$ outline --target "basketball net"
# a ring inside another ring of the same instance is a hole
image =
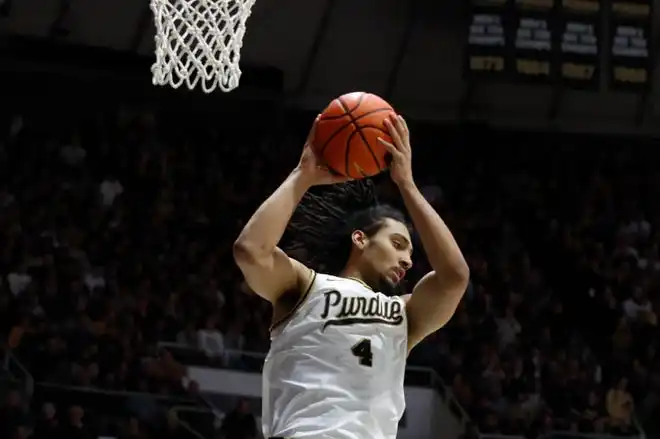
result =
[[[184,84],[191,90],[199,84],[204,92],[209,93],[218,88],[226,93],[238,87],[241,71],[239,65],[240,53],[246,28],[246,22],[251,13],[255,0],[150,0],[150,6],[153,13],[156,31],[155,40],[155,48],[156,62],[151,66],[153,85],[169,85],[175,89]]]

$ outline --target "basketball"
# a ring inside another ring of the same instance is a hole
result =
[[[379,136],[391,143],[392,141],[384,122],[387,117],[395,113],[392,107],[384,100],[376,95],[362,92],[355,92],[343,95],[333,100],[323,112],[318,122],[313,143],[316,154],[333,173],[357,179],[376,175],[387,168],[386,154],[387,150],[378,140]]]

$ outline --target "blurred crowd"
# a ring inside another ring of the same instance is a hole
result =
[[[472,243],[464,247],[472,269],[472,284],[465,301],[447,329],[437,335],[440,361],[435,363],[480,432],[535,436],[556,432],[638,435],[641,424],[649,428],[658,413],[658,381],[657,330],[659,263],[658,252],[660,217],[656,201],[660,191],[660,173],[651,165],[658,155],[641,141],[606,138],[518,133],[499,135],[503,145],[495,151],[484,151],[481,157],[473,155],[471,167],[454,200],[460,204],[467,198],[469,207],[464,210],[453,204],[462,215],[458,223]]]
[[[271,157],[253,165],[252,155],[267,146],[261,133],[250,131],[232,132],[216,127],[211,118],[192,114],[153,114],[145,110],[119,109],[57,113],[45,106],[32,112],[5,115],[0,155],[0,324],[7,346],[38,383],[191,398],[196,397],[195,382],[185,387],[167,354],[158,350],[159,340],[195,344],[201,339],[222,340],[222,348],[264,351],[268,345],[269,308],[262,301],[241,292],[241,280],[231,260],[231,245],[248,213],[265,193]],[[74,404],[57,408],[61,423],[69,425],[68,417],[82,418],[84,409]],[[220,117],[227,126],[242,122],[243,109],[230,108]],[[126,437],[135,437],[134,417],[126,419]],[[35,412],[53,412],[47,400]],[[20,417],[10,416],[12,426],[22,426]]]
[[[170,342],[203,348],[220,367],[243,367],[226,352],[244,351],[265,352],[268,348],[269,305],[247,291],[231,259],[231,245],[249,215],[293,167],[313,115],[290,110],[280,121],[267,104],[233,103],[209,113],[136,106],[58,109],[48,106],[4,113],[0,122],[0,326],[6,351],[19,360],[38,384],[30,400],[10,379],[0,413],[1,438],[188,438],[197,436],[183,426],[176,407],[197,405],[200,394],[195,382],[182,382],[179,366],[157,343]],[[472,279],[466,297],[449,325],[415,350],[409,362],[435,368],[471,419],[470,432],[534,436],[556,431],[637,435],[642,422],[650,426],[659,408],[660,377],[657,330],[660,217],[654,203],[660,192],[660,174],[654,168],[654,151],[611,139],[495,132],[485,128],[438,127],[412,124],[416,174],[424,193],[450,225],[471,265]],[[258,423],[246,401],[238,402],[235,410],[206,429],[209,438],[256,439]],[[106,399],[94,401],[80,389],[104,390],[107,398],[121,394],[122,409],[109,413]],[[379,180],[382,198],[398,204],[394,189],[385,178]],[[413,279],[427,268],[420,250]],[[502,142],[490,150],[480,142],[487,137]],[[260,129],[250,129],[250,121],[259,121]],[[444,148],[425,148],[425,144],[443,144]]]

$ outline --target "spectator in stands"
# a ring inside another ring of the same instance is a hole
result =
[[[206,317],[205,322],[203,327],[197,331],[197,341],[196,345],[201,349],[220,366],[225,364],[225,340],[223,335],[218,328],[218,317],[215,313]]]
[[[75,405],[68,408],[66,419],[63,423],[60,430],[62,437],[73,439],[93,439],[93,434],[84,423],[83,419],[85,415],[84,409],[77,405]]]
[[[124,428],[124,430],[120,437],[122,439],[140,439],[144,437],[144,433],[141,427],[140,423],[138,419],[134,417],[130,417]]]
[[[220,429],[220,437],[223,439],[257,439],[259,432],[255,416],[251,413],[248,400],[242,399],[237,405],[235,409],[226,416]]]
[[[505,310],[503,318],[496,319],[499,339],[499,348],[503,350],[518,340],[517,338],[521,331],[521,324],[516,320],[513,306],[507,306]]]
[[[623,302],[623,309],[627,318],[633,322],[642,325],[646,324],[656,326],[657,324],[657,318],[653,312],[652,305],[641,286],[635,286],[632,295]]]
[[[22,434],[22,427],[28,425],[28,417],[26,411],[26,406],[20,391],[16,389],[10,389],[6,394],[2,406],[0,406],[0,437],[11,437],[15,434]]]
[[[158,437],[162,439],[187,439],[188,435],[184,428],[182,427],[176,414],[173,410],[169,410],[166,415],[166,422],[163,431],[158,433]]]
[[[605,430],[607,419],[607,413],[601,397],[596,390],[591,390],[588,395],[585,403],[580,405],[576,412],[579,431],[587,433],[595,432],[600,433],[604,432]]]
[[[56,415],[56,407],[51,403],[45,403],[42,407],[38,417],[36,420],[34,425],[32,439],[49,439],[53,438],[56,439],[60,437],[59,428],[59,422]]]
[[[615,386],[609,389],[606,396],[606,405],[610,420],[610,425],[614,431],[623,434],[627,433],[631,428],[633,411],[634,407],[633,400],[627,388],[628,384],[628,379],[624,377],[619,379]]]

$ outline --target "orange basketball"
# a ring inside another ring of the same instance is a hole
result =
[[[389,115],[394,114],[393,108],[383,99],[375,95],[362,92],[356,92],[343,95],[332,101],[323,112],[318,123],[314,140],[315,153],[328,167],[334,173],[357,179],[375,175],[387,168],[386,157],[387,151],[377,139],[381,137],[388,142],[392,140],[383,122]]]

